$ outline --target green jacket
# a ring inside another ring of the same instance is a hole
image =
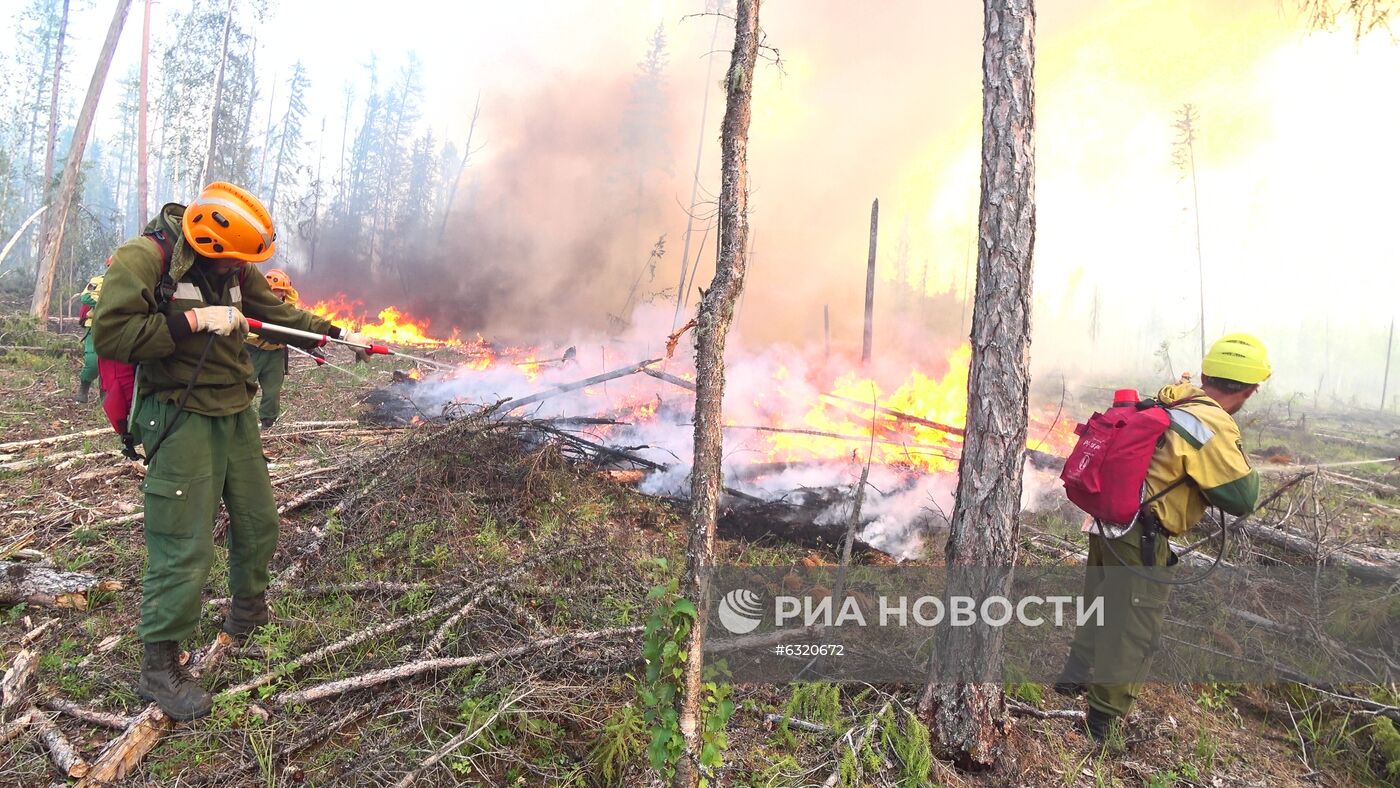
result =
[[[249,317],[306,331],[339,334],[331,322],[286,304],[272,292],[261,273],[250,265],[219,278],[184,241],[181,226],[184,206],[170,202],[146,226],[146,231],[162,230],[173,243],[169,274],[178,289],[168,305],[158,309],[156,294],[162,267],[161,253],[151,238],[139,237],[127,241],[114,252],[93,321],[94,340],[98,356],[140,366],[139,394],[154,395],[163,403],[178,402],[192,377],[210,336],[213,341],[185,408],[210,417],[237,414],[250,406],[256,386],[249,383],[254,369],[242,335],[223,337],[203,332],[187,333],[178,327],[173,333],[169,324],[183,319],[183,312],[206,305],[231,305]],[[301,347],[311,348],[315,343],[297,343]]]

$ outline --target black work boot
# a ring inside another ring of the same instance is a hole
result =
[[[212,707],[212,697],[193,678],[179,661],[180,649],[175,641],[144,642],[145,652],[137,688],[139,694],[144,700],[156,703],[171,718],[178,721],[188,721],[208,716]]]
[[[1076,697],[1086,692],[1088,688],[1087,682],[1090,672],[1089,668],[1072,655],[1066,662],[1058,680],[1053,686],[1054,692],[1067,697]]]
[[[223,625],[223,631],[241,644],[256,628],[270,622],[270,613],[266,601],[266,592],[252,596],[240,597],[236,596],[232,598],[229,610]]]
[[[1091,706],[1087,708],[1086,719],[1086,729],[1093,740],[1100,745],[1106,744],[1113,726],[1117,724],[1118,718]]]
[[[92,383],[90,381],[86,382],[80,381],[74,396],[75,402],[80,403],[87,403],[89,400],[89,396]]]
[[[263,430],[268,430],[273,427],[275,422],[274,419],[264,418],[260,420],[260,424]]]

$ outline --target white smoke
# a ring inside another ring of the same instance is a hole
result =
[[[693,447],[693,393],[680,386],[639,373],[554,396],[512,411],[510,415],[537,419],[591,417],[616,418],[618,425],[570,425],[582,438],[623,450],[665,467],[646,476],[637,487],[644,495],[688,496]],[[465,369],[398,387],[422,416],[438,417],[455,407],[466,410],[531,395],[650,359],[664,358],[672,314],[669,305],[639,306],[628,329],[615,338],[575,333],[564,346],[538,348],[536,357],[560,358],[569,345],[577,352],[573,363],[544,365],[533,378],[527,366],[501,360],[483,370]],[[813,520],[841,534],[850,521],[854,496],[869,447],[868,442],[852,441],[846,458],[798,458],[791,462],[775,462],[770,432],[731,428],[724,431],[725,486],[767,500],[817,500],[830,502]],[[872,463],[860,515],[859,539],[901,560],[927,558],[944,544],[957,486],[956,473]],[[812,381],[823,378],[825,364],[812,349],[774,345],[752,353],[735,334],[726,357],[725,421],[726,425],[805,427],[804,418],[822,392]],[[1055,475],[1026,464],[1022,500],[1023,510],[1032,511],[1064,500]],[[692,340],[688,335],[680,340],[673,356],[652,368],[693,381]],[[899,361],[889,360],[885,365],[899,371]],[[639,416],[639,407],[653,411]]]

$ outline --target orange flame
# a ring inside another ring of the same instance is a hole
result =
[[[426,319],[417,319],[391,305],[378,312],[376,323],[362,314],[363,302],[348,299],[342,294],[338,294],[331,299],[317,302],[307,307],[311,312],[341,325],[348,325],[365,336],[387,344],[406,345],[425,347],[460,347],[463,343],[455,327],[447,338],[437,338],[430,335],[431,321]]]

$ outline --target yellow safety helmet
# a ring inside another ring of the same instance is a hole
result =
[[[227,182],[210,183],[186,208],[181,222],[184,239],[201,255],[207,258],[240,260],[249,263],[261,263],[271,258],[275,251],[275,228],[269,212],[260,200],[248,191]]]
[[[95,293],[100,293],[104,278],[103,274],[97,276],[91,277],[85,289]]]
[[[1272,370],[1264,344],[1257,338],[1249,334],[1238,333],[1225,336],[1215,342],[1203,360],[1201,371],[1202,375],[1250,384],[1260,384],[1271,376]]]

